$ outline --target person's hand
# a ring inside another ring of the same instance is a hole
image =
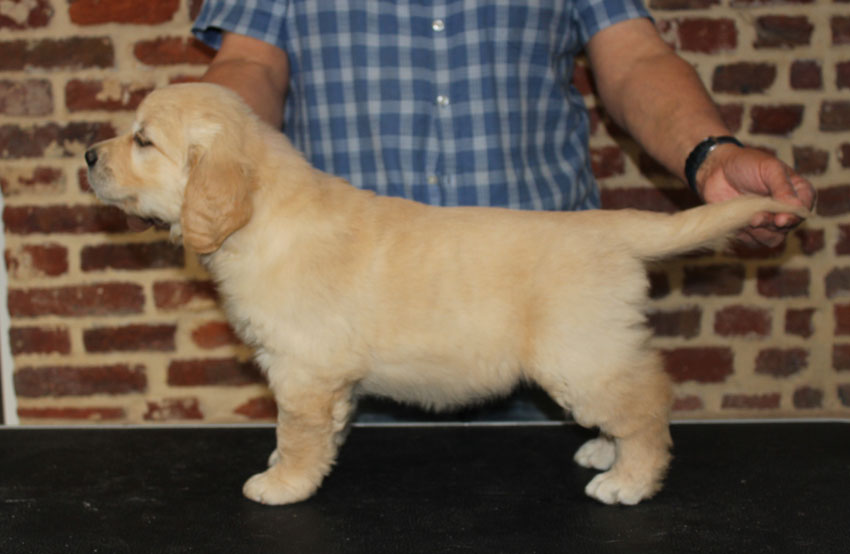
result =
[[[706,202],[721,202],[743,194],[750,194],[770,196],[783,203],[813,209],[815,194],[813,186],[790,167],[776,158],[760,150],[752,148],[743,148],[730,144],[722,144],[710,153],[696,175],[697,186],[700,194]],[[789,213],[775,214],[762,213],[757,215],[739,238],[752,245],[760,244],[771,247],[781,244],[786,234],[801,223],[801,218]]]

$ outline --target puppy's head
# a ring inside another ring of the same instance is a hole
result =
[[[194,83],[169,86],[152,92],[139,106],[131,131],[124,135],[93,145],[85,154],[90,184],[98,197],[104,202],[118,206],[130,215],[159,220],[170,226],[174,237],[182,236],[184,244],[200,253],[214,252],[227,237],[247,223],[252,214],[251,193],[255,186],[255,169],[256,147],[251,141],[253,130],[259,123],[249,108],[232,92],[217,85]]]

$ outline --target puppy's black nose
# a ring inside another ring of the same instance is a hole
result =
[[[95,165],[98,159],[97,150],[93,148],[86,151],[84,156],[87,163],[90,168]]]

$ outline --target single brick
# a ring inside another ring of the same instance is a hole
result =
[[[192,331],[192,339],[195,344],[201,348],[206,349],[212,349],[228,345],[236,345],[241,342],[233,330],[227,322],[221,321],[212,321],[201,325]]]
[[[80,408],[74,407],[20,407],[17,412],[21,419],[45,420],[90,420],[94,421],[117,420],[124,419],[126,414],[123,408],[91,407]]]
[[[841,89],[850,88],[850,61],[837,63],[836,66],[836,85],[839,90]]]
[[[200,420],[204,418],[203,414],[200,408],[200,404],[198,398],[171,398],[157,402],[147,401],[147,410],[143,417],[146,420],[153,421]]]
[[[839,146],[838,152],[839,160],[843,168],[850,168],[850,143],[844,143]]]
[[[0,125],[0,157],[8,159],[43,158],[65,158],[82,156],[88,145],[114,137],[117,133],[110,123],[70,122],[62,125],[50,123],[24,127],[13,124]]]
[[[765,93],[775,82],[777,72],[775,64],[765,63],[739,62],[732,64],[720,65],[715,68],[712,79],[712,91],[717,92],[739,94]]]
[[[0,41],[0,52],[5,52],[0,58],[0,71],[23,71],[35,69],[59,69],[74,70],[90,68],[112,68],[115,64],[115,54],[111,39],[106,37],[75,37],[62,39],[16,40]]]
[[[767,15],[756,18],[755,26],[756,34],[755,48],[791,48],[810,44],[814,26],[806,16]]]
[[[592,72],[591,72],[587,63],[583,63],[581,60],[577,60],[576,64],[573,71],[572,85],[584,96],[592,96],[595,90],[595,86]]]
[[[846,304],[835,304],[833,307],[835,322],[835,326],[834,335],[850,335],[850,305]]]
[[[137,42],[134,48],[134,56],[144,64],[152,66],[163,66],[181,64],[207,65],[215,55],[215,51],[197,40],[177,37],[165,37]]]
[[[670,213],[697,205],[698,201],[688,189],[661,189],[657,187],[628,187],[626,188],[606,188],[601,191],[601,201],[604,209],[618,209],[629,208]]]
[[[798,239],[799,240],[802,253],[808,256],[811,256],[823,250],[825,246],[825,234],[823,229],[813,229],[803,228],[794,232]]]
[[[606,147],[590,148],[591,164],[593,172],[596,178],[601,179],[609,178],[614,176],[621,175],[625,172],[625,157],[621,149],[617,146],[604,146]]]
[[[28,79],[23,81],[0,80],[0,114],[8,116],[44,116],[53,113],[53,95],[50,81],[45,79]]]
[[[13,355],[34,354],[71,354],[71,344],[70,335],[67,327],[12,327],[9,331],[9,342]]]
[[[50,315],[67,317],[123,315],[142,313],[144,306],[144,294],[141,286],[129,283],[103,283],[101,284],[46,288],[10,289],[8,293],[8,306],[11,317],[36,317]]]
[[[850,268],[835,268],[830,271],[825,278],[826,294],[828,298],[843,298],[850,297]]]
[[[748,336],[752,335],[762,337],[769,335],[771,330],[771,316],[768,310],[737,305],[727,307],[720,310],[715,314],[714,330],[716,334],[726,337],[733,336]]]
[[[36,244],[20,245],[5,251],[5,260],[8,273],[15,280],[22,280],[46,277],[53,277],[65,274],[68,270],[68,251],[65,246],[50,243],[46,244]]]
[[[72,234],[97,233],[122,233],[128,231],[126,216],[119,208],[113,206],[91,205],[55,205],[51,206],[6,206],[3,216],[7,233],[20,235],[61,233]]]
[[[23,194],[47,196],[52,195],[58,195],[65,192],[66,186],[65,173],[60,169],[43,166],[37,166],[33,168],[24,169],[6,168],[0,178],[0,188],[4,197],[16,196]]]
[[[820,216],[836,216],[850,213],[850,185],[837,185],[837,186],[818,188],[817,192],[816,213]]]
[[[231,357],[226,359],[211,359],[177,360],[173,361],[169,364],[167,381],[169,386],[240,386],[265,382],[260,369],[252,362],[243,362]]]
[[[790,308],[786,311],[785,322],[785,330],[786,334],[798,336],[805,338],[810,338],[814,333],[813,317],[815,310],[812,308],[806,308],[798,309]]]
[[[171,21],[179,7],[180,0],[160,0],[148,2],[140,2],[136,0],[113,0],[106,2],[99,0],[71,0],[69,8],[69,15],[72,22],[78,25],[94,25],[110,23],[155,25]]]
[[[86,351],[93,353],[139,351],[175,351],[175,343],[176,325],[170,324],[151,325],[147,324],[133,324],[116,327],[101,327],[83,330],[83,340]]]
[[[743,122],[744,106],[741,104],[723,104],[718,106],[719,111],[722,119],[727,128],[734,133],[740,132]]]
[[[845,385],[839,385],[837,388],[839,400],[840,400],[842,405],[846,407],[850,407],[850,383]]]
[[[674,399],[672,411],[676,412],[691,411],[695,411],[704,409],[704,405],[702,400],[699,396],[691,395],[690,396],[678,397]]]
[[[822,390],[806,386],[796,389],[793,395],[793,403],[795,408],[800,409],[814,409],[821,408],[823,400],[824,394]]]
[[[277,406],[273,398],[265,396],[251,399],[238,407],[233,411],[252,420],[276,420],[278,411]]]
[[[130,366],[126,364],[111,365],[80,367],[61,366],[34,368],[30,367],[21,368],[14,373],[15,392],[20,396],[30,398],[39,397],[89,396],[96,394],[106,394],[115,395],[145,392],[148,385],[144,366]]]
[[[218,298],[214,282],[206,280],[190,280],[188,281],[162,281],[154,283],[153,289],[154,301],[157,308],[163,310],[192,309],[205,309],[213,306]]]
[[[850,371],[850,344],[835,344],[833,347],[832,361],[833,367],[836,371]]]
[[[801,348],[782,349],[778,348],[770,348],[760,351],[756,359],[756,363],[755,372],[759,374],[768,375],[779,378],[784,378],[799,373],[808,367],[808,360],[809,352]]]
[[[745,274],[745,269],[743,265],[718,264],[714,265],[687,266],[683,268],[683,278],[682,293],[688,296],[732,296],[740,294],[743,289]]]
[[[156,241],[158,242],[142,243],[104,244],[84,247],[81,252],[81,268],[84,272],[99,271],[107,269],[130,270],[158,269],[172,267],[184,267],[185,256],[182,246],[177,246],[169,241]]]
[[[30,0],[26,2],[16,1],[9,2],[4,6],[0,4],[4,9],[0,10],[0,30],[28,30],[41,28],[45,27],[49,24],[54,12],[53,8],[48,0]]]
[[[785,242],[773,247],[761,245],[751,245],[736,241],[728,246],[726,253],[731,256],[744,260],[763,260],[780,258],[784,255],[786,248]]]
[[[700,331],[701,316],[702,312],[700,308],[696,307],[689,307],[680,309],[665,311],[660,310],[649,312],[647,317],[650,328],[652,328],[655,336],[692,338],[698,335]]]
[[[190,20],[194,21],[199,14],[203,4],[203,0],[190,0],[190,5],[189,9],[190,15],[189,14]]]
[[[821,131],[828,132],[841,132],[850,130],[850,101],[824,101],[821,105],[819,116],[819,127]]]
[[[109,81],[85,80],[73,79],[68,82],[65,89],[66,105],[71,112],[91,110],[110,111],[135,110],[146,96],[153,90],[153,86],[147,86]]]
[[[727,394],[722,397],[722,409],[739,410],[761,410],[778,409],[780,405],[781,397],[780,393],[774,393],[770,394],[757,394],[753,395],[741,394]]]
[[[838,255],[845,255],[850,254],[850,225],[838,225],[839,234],[835,249],[835,253]]]
[[[803,297],[809,295],[810,275],[808,267],[799,269],[776,267],[762,267],[757,269],[757,289],[760,295],[772,298],[780,298]]]
[[[792,88],[798,90],[821,90],[823,87],[822,66],[818,60],[795,60],[792,64],[790,70],[790,83]]]
[[[663,298],[669,295],[671,291],[671,288],[668,274],[665,271],[657,270],[655,271],[649,271],[648,276],[650,285],[649,296],[652,299],[658,299]]]
[[[754,134],[762,134],[786,136],[799,127],[802,122],[804,109],[804,105],[794,104],[786,104],[782,105],[757,105],[752,107],[750,113],[751,119],[750,132]]]
[[[795,146],[793,149],[794,167],[796,171],[802,175],[820,175],[826,172],[828,168],[829,156],[829,152],[815,147],[799,147]]]
[[[734,356],[732,350],[726,347],[690,347],[663,351],[665,370],[676,384],[691,381],[702,383],[716,383],[723,382],[734,373],[733,360]]]
[[[830,24],[832,36],[832,45],[839,45],[850,44],[850,16],[832,16],[830,20]]]
[[[737,46],[737,32],[735,20],[726,18],[716,19],[696,17],[692,18],[682,19],[676,21],[678,43],[681,50],[689,52],[696,52],[712,54],[734,50]]]

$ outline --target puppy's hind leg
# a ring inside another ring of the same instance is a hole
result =
[[[606,504],[618,503],[632,505],[652,496],[661,488],[662,481],[671,457],[669,451],[671,445],[668,424],[671,390],[669,380],[661,368],[659,356],[653,352],[639,352],[638,362],[626,368],[616,369],[600,366],[593,376],[586,374],[578,379],[552,374],[539,382],[556,401],[571,410],[576,421],[582,426],[600,428],[600,436],[585,443],[577,452],[574,459],[580,465],[606,472],[595,477],[584,490],[588,495]]]
[[[333,389],[326,383],[311,383],[302,385],[272,386],[278,406],[277,447],[269,460],[270,468],[248,479],[243,488],[245,497],[260,503],[276,505],[294,503],[308,498],[316,491],[333,464],[351,412],[351,386],[344,386]]]
[[[661,368],[660,359],[656,353],[646,352],[641,362],[632,367],[613,375],[607,385],[598,389],[596,395],[585,396],[572,407],[576,420],[585,425],[599,426],[602,437],[583,446],[577,454],[577,462],[583,451],[593,450],[593,461],[605,460],[593,467],[607,471],[595,477],[584,489],[588,495],[606,504],[623,504],[632,505],[652,496],[659,490],[671,458],[670,451],[672,444],[669,432],[669,411],[672,394],[669,380]]]

